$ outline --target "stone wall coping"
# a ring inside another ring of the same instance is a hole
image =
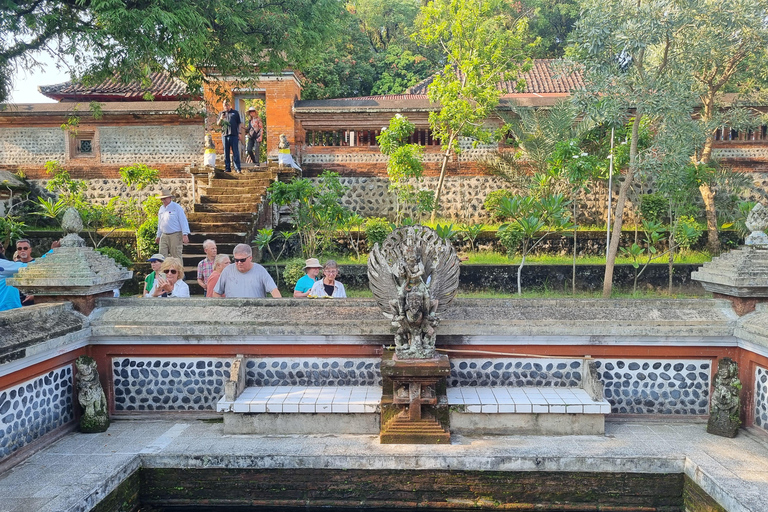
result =
[[[116,299],[100,299],[90,318],[93,336],[102,339],[112,337],[149,337],[156,339],[179,336],[192,338],[238,336],[243,337],[326,336],[330,344],[343,337],[391,336],[390,324],[372,299],[323,300],[269,299],[167,299],[120,298]],[[457,299],[446,311],[438,328],[438,337],[527,336],[592,336],[641,337],[656,339],[673,337],[682,340],[689,338],[730,338],[739,317],[731,310],[729,301],[711,299],[667,300],[535,299]]]
[[[80,334],[73,337],[73,333],[82,333],[89,328],[89,319],[75,310],[71,302],[42,304],[0,312],[0,360],[0,364],[23,358],[57,346],[69,343],[76,337],[79,341]]]
[[[60,102],[52,103],[7,104],[4,109],[0,109],[0,117],[41,116],[51,115],[58,116],[77,113],[88,118],[88,124],[94,124],[90,114],[88,102]],[[141,101],[134,102],[100,102],[102,113],[106,115],[113,114],[123,115],[128,114],[177,114],[179,108],[185,102],[177,101],[155,101],[151,102]],[[188,107],[196,111],[202,111],[205,103],[199,102],[190,102]]]

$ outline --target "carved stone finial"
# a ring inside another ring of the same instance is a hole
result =
[[[739,415],[740,405],[740,393],[742,386],[738,376],[738,364],[730,358],[721,358],[718,364],[718,370],[714,382],[714,390],[711,401],[710,414],[707,429],[708,433],[731,438],[736,437],[740,423]]]
[[[439,314],[455,297],[458,285],[460,263],[451,244],[441,238],[432,229],[422,226],[410,226],[397,229],[390,234],[380,247],[376,244],[370,254],[368,262],[368,273],[371,289],[385,316],[390,319],[395,332],[396,357],[400,359],[430,359],[435,357],[435,330],[439,322]]]
[[[105,394],[99,380],[96,360],[87,356],[81,356],[76,359],[75,364],[78,372],[76,378],[78,393],[78,401],[84,411],[80,419],[80,431],[86,433],[96,433],[106,431],[109,426],[109,419]]]
[[[77,234],[83,230],[83,224],[80,215],[76,209],[70,206],[65,212],[62,218],[61,226],[66,234],[60,241],[62,247],[84,247],[86,242]]]
[[[750,212],[745,223],[746,227],[752,232],[747,237],[745,243],[748,246],[768,247],[768,235],[766,235],[764,231],[768,228],[768,209],[764,208],[761,203],[757,203]]]

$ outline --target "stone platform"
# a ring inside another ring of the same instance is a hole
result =
[[[619,472],[687,475],[729,512],[765,512],[768,501],[768,436],[756,428],[745,429],[737,438],[729,439],[706,434],[704,422],[606,422],[606,435],[557,437],[517,436],[472,437],[453,434],[449,445],[380,445],[378,435],[227,435],[222,424],[187,420],[141,421],[116,420],[107,433],[97,434],[71,433],[0,475],[0,512],[87,512],[139,468],[238,469],[388,469],[451,470],[518,471],[543,474],[559,471],[608,473]]]

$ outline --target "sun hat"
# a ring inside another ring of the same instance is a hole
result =
[[[308,269],[309,268],[323,268],[323,266],[322,266],[317,258],[310,258],[305,261],[305,265],[304,270]]]
[[[154,261],[158,261],[163,262],[165,261],[165,257],[161,254],[153,254],[147,261],[151,262]]]
[[[173,195],[170,190],[171,189],[161,189],[161,192],[159,196],[157,196],[161,199],[168,197],[173,197]]]
[[[256,112],[258,110],[253,106],[252,106],[248,108],[247,112],[251,112],[252,111]]]

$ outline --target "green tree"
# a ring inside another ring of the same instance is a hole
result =
[[[715,197],[716,189],[711,159],[715,129],[723,125],[748,127],[749,118],[754,118],[756,113],[737,107],[739,99],[749,95],[765,84],[765,77],[754,71],[764,69],[768,63],[768,26],[765,22],[768,11],[768,3],[764,0],[740,0],[734,3],[724,3],[711,0],[694,0],[689,8],[692,22],[683,29],[681,36],[685,42],[685,50],[679,57],[689,69],[694,81],[694,90],[701,102],[698,119],[701,132],[699,139],[700,143],[694,161],[699,170],[698,187],[705,206],[709,250],[715,255],[719,252],[718,226]],[[725,92],[736,93],[727,106],[722,100]]]
[[[521,283],[522,270],[525,264],[526,256],[544,240],[549,233],[566,230],[571,227],[568,210],[568,202],[563,195],[553,195],[542,198],[536,198],[532,196],[518,196],[502,199],[498,207],[501,216],[509,218],[510,222],[503,224],[499,229],[500,234],[512,229],[518,233],[521,239],[519,249],[521,251],[522,259],[517,271],[517,287],[518,295],[522,294]]]
[[[290,66],[301,66],[311,55],[309,49],[322,46],[326,37],[338,31],[336,22],[344,8],[343,3],[332,0],[283,0],[279,2],[226,2],[222,0],[189,0],[182,2],[159,0],[17,0],[0,4],[0,102],[7,100],[16,68],[29,69],[39,65],[41,59],[67,57],[72,60],[74,75],[87,75],[96,82],[119,75],[123,82],[146,78],[149,72],[163,69],[187,82],[191,93],[199,94],[206,77],[202,70],[213,68],[225,75],[253,77],[260,72],[282,70]]]
[[[626,199],[639,171],[651,173],[675,166],[683,166],[692,153],[691,142],[692,134],[691,117],[695,100],[692,92],[690,75],[681,72],[677,57],[683,49],[679,35],[689,21],[685,6],[673,0],[640,0],[636,2],[625,2],[621,0],[583,0],[581,16],[572,35],[573,43],[568,53],[583,65],[586,88],[574,95],[574,100],[591,117],[608,125],[622,126],[633,113],[636,120],[646,118],[652,126],[653,142],[647,151],[639,151],[641,122],[633,122],[629,142],[629,161],[619,193],[605,272],[603,297],[611,297],[613,274],[620,237]]]
[[[396,224],[400,224],[405,210],[423,212],[430,211],[432,204],[431,197],[424,199],[418,186],[413,183],[420,184],[423,174],[423,168],[422,159],[424,148],[417,144],[407,143],[415,130],[415,125],[402,115],[398,114],[390,120],[388,128],[384,129],[377,138],[382,153],[388,156],[387,171],[390,183],[389,190],[395,192],[397,200],[396,209]]]
[[[534,58],[559,58],[563,56],[568,42],[568,37],[579,15],[579,3],[575,0],[522,0],[522,6],[529,11],[531,39],[539,38],[540,42],[534,51]]]
[[[518,72],[530,69],[529,49],[525,43],[527,19],[516,16],[509,3],[503,0],[434,0],[422,8],[415,38],[423,46],[441,48],[445,66],[433,79],[428,88],[428,99],[441,106],[439,111],[429,113],[429,122],[434,136],[441,140],[443,153],[440,175],[435,195],[435,208],[432,213],[433,222],[438,209],[448,161],[452,154],[459,155],[459,136],[471,137],[478,141],[490,141],[499,135],[485,125],[494,112],[500,98],[499,82],[510,81],[522,86],[518,79]]]

